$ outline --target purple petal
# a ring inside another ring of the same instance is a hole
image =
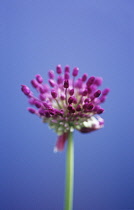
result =
[[[67,142],[68,133],[64,133],[63,135],[59,136],[57,141],[56,144],[55,148],[54,149],[55,152],[62,151],[63,151],[66,140]]]

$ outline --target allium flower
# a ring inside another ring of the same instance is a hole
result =
[[[69,65],[65,67],[63,72],[61,65],[58,65],[56,68],[57,77],[53,70],[48,71],[48,84],[44,84],[42,76],[38,74],[31,82],[32,86],[37,90],[38,96],[36,97],[32,92],[26,85],[22,85],[21,88],[22,92],[27,96],[31,105],[36,108],[29,107],[28,110],[30,113],[35,114],[41,118],[42,118],[43,122],[49,124],[50,128],[54,129],[58,135],[58,139],[54,151],[63,151],[65,143],[68,138],[67,161],[66,197],[65,206],[66,210],[72,210],[73,184],[73,147],[72,134],[75,129],[83,133],[88,133],[92,131],[98,130],[104,126],[104,121],[99,115],[103,113],[104,109],[99,105],[104,102],[108,93],[109,93],[109,89],[107,88],[102,91],[98,89],[102,82],[102,78],[92,76],[88,78],[88,74],[83,74],[81,77],[77,78],[79,70],[76,66],[71,73]]]
[[[28,111],[42,118],[43,122],[49,124],[50,128],[54,129],[59,136],[54,151],[62,151],[68,136],[68,132],[75,129],[83,133],[86,133],[102,128],[104,124],[104,120],[99,116],[105,110],[100,107],[101,103],[105,101],[106,97],[110,90],[107,88],[102,91],[98,88],[102,83],[102,78],[92,76],[88,78],[88,74],[83,74],[81,78],[77,78],[79,70],[76,66],[71,73],[69,66],[65,66],[64,73],[60,64],[56,68],[57,77],[52,69],[48,72],[49,80],[48,78],[49,85],[43,83],[43,78],[39,74],[35,76],[35,79],[31,80],[31,85],[38,91],[38,95],[36,98],[28,87],[24,85],[22,85],[21,89],[25,95],[29,98],[29,103],[37,108],[28,108]]]

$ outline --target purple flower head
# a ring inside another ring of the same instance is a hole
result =
[[[83,133],[88,133],[92,131],[98,130],[104,126],[104,121],[99,115],[103,113],[104,109],[100,105],[105,101],[108,94],[110,90],[107,88],[101,91],[98,87],[102,82],[102,78],[92,76],[88,78],[88,74],[83,74],[81,77],[77,78],[79,70],[76,66],[71,72],[69,65],[65,67],[63,72],[60,64],[56,68],[57,77],[52,69],[48,73],[49,78],[48,79],[49,84],[43,84],[43,78],[38,74],[31,82],[32,86],[37,90],[38,95],[35,97],[28,86],[22,84],[21,89],[22,91],[28,98],[30,105],[34,106],[34,108],[29,107],[28,110],[30,113],[35,114],[42,119],[44,123],[48,123],[50,127],[59,135],[54,151],[63,151],[65,143],[68,137],[68,133],[73,131],[75,129]]]

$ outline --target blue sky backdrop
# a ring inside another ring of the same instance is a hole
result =
[[[92,76],[102,76],[104,80],[103,87],[109,87],[111,91],[104,106],[105,112],[102,116],[105,120],[105,128],[98,131],[87,135],[76,132],[74,136],[75,148],[75,170],[74,203],[74,210],[88,210],[93,209],[97,210],[110,209],[134,209],[134,136],[133,132],[134,120],[134,90],[133,86],[134,82],[134,0],[71,0],[67,1],[57,0],[1,0],[0,3],[0,52],[0,78],[1,90],[0,155],[0,210],[63,210],[65,169],[65,149],[62,153],[54,154],[53,149],[57,138],[56,134],[52,131],[35,116],[28,113],[26,107],[28,106],[27,99],[20,90],[20,85],[23,84],[29,85],[29,81],[38,73],[42,75],[47,83],[47,71],[50,69],[55,69],[56,64],[60,64],[64,67],[68,63],[72,68],[76,66],[80,67],[80,76],[85,72]]]

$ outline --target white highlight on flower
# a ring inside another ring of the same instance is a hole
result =
[[[94,126],[96,129],[102,128],[104,126],[103,123],[104,125],[104,120],[99,116],[93,117],[95,116],[93,116],[88,119],[88,120],[83,122],[84,127],[91,128]]]

